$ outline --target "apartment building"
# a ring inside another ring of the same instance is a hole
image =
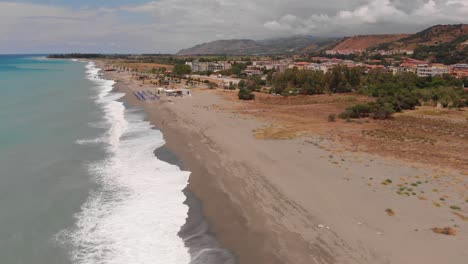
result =
[[[449,74],[449,68],[446,66],[442,64],[419,64],[417,67],[417,73],[418,77],[441,76],[439,75]]]
[[[218,71],[227,70],[231,69],[231,64],[227,62],[200,62],[196,61],[194,62],[186,62],[186,64],[190,66],[192,70],[192,72],[197,72],[214,71],[214,72]]]

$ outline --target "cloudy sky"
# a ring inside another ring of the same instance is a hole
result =
[[[246,38],[259,39],[304,34],[319,36],[347,36],[357,34],[412,33],[436,24],[468,23],[468,0],[266,0],[160,0],[156,1],[134,0],[44,0],[4,1],[0,0],[0,53],[96,52],[113,53],[170,53],[200,43],[218,39]]]

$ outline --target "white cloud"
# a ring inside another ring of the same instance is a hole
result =
[[[417,31],[436,24],[451,23],[468,23],[468,0],[452,0],[435,2],[434,0],[422,1],[410,1],[413,3],[408,5],[409,0],[404,2],[397,0],[372,0],[350,9],[344,9],[337,11],[334,15],[330,16],[325,14],[314,14],[309,17],[296,19],[293,24],[282,17],[264,23],[265,27],[271,30],[281,31],[304,32],[311,34],[330,34],[330,32],[337,32],[349,35],[355,34],[378,33],[408,33]]]
[[[87,9],[76,9],[45,5],[0,1],[0,52],[74,51],[115,52],[173,52],[199,43],[224,38],[248,38],[259,39],[300,34],[307,34],[333,36],[373,33],[398,33],[415,32],[435,24],[468,22],[468,0],[331,0],[323,1],[301,0],[190,0],[160,0],[137,5],[129,5],[111,8]]]

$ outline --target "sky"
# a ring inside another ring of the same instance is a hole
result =
[[[286,0],[160,0],[156,1],[140,0],[45,0],[4,1],[0,0],[0,54],[89,52],[110,53],[170,53],[202,43],[220,39],[232,39],[245,38],[258,40],[263,39],[296,35],[330,36],[337,37],[365,34],[414,33],[437,24],[449,24],[468,23],[468,0]]]

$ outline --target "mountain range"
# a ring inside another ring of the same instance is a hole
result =
[[[468,24],[458,24],[456,25],[436,25],[415,34],[396,34],[374,35],[363,35],[340,38],[325,38],[303,35],[263,40],[259,41],[248,39],[219,40],[201,44],[195,46],[187,49],[180,50],[177,54],[180,55],[251,55],[274,54],[294,54],[315,52],[328,49],[336,50],[414,50],[423,47],[445,46],[449,45],[451,50],[458,51],[464,51],[467,46],[468,36]]]
[[[259,41],[248,39],[219,40],[201,44],[195,46],[187,49],[180,50],[176,55],[251,55],[274,54],[290,54],[299,53],[305,51],[315,51],[334,43],[339,39],[337,38],[325,38],[303,35],[298,35],[296,36],[279,38],[262,40]]]

